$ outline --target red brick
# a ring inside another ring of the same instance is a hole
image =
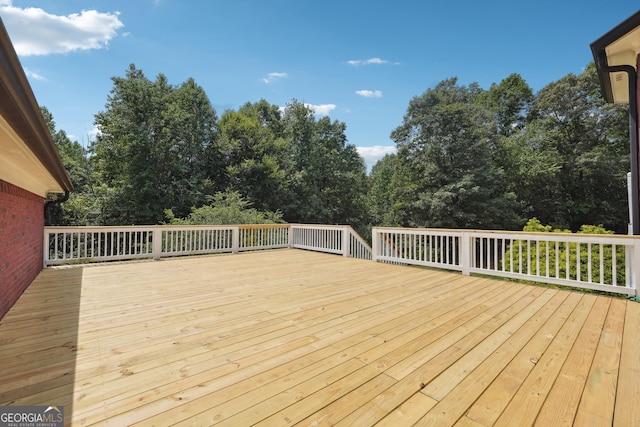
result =
[[[5,315],[42,269],[43,236],[44,218],[44,202],[43,198],[4,181],[0,180],[0,319]]]

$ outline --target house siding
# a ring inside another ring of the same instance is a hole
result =
[[[43,237],[44,217],[43,210],[44,202],[43,198],[4,181],[0,180],[0,318],[1,320],[35,278],[42,269]]]

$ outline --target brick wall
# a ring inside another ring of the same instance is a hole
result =
[[[1,180],[0,181],[0,319],[5,315],[42,269],[43,238],[44,216],[44,201],[41,197]]]

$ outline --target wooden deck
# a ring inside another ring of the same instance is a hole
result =
[[[465,426],[640,425],[640,304],[620,299],[518,284],[425,269],[387,265],[298,250],[277,250],[252,253],[45,269],[0,323],[0,405],[64,405],[68,425],[185,425],[270,426],[301,425]]]

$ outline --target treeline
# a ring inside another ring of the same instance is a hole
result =
[[[593,64],[580,75],[570,74],[535,93],[517,73],[485,90],[476,85],[462,86],[454,79],[445,80],[410,101],[404,120],[392,133],[398,152],[379,161],[367,177],[364,161],[345,137],[346,124],[326,117],[317,119],[310,108],[294,100],[282,109],[263,100],[217,115],[203,89],[192,78],[175,87],[162,74],[152,81],[132,64],[123,77],[115,77],[104,110],[94,116],[100,132],[87,150],[56,128],[50,112],[42,109],[76,189],[69,199],[51,213],[52,223],[82,225],[153,224],[198,218],[209,208],[224,208],[208,218],[228,218],[228,212],[251,210],[251,217],[285,222],[350,224],[365,235],[368,225],[501,229],[520,229],[532,216],[555,227],[577,230],[584,224],[601,224],[620,233],[626,232],[627,210],[628,130],[626,106],[604,105]]]
[[[189,215],[193,209],[213,203],[228,203],[234,200],[261,212],[268,211],[288,222],[315,223],[346,223],[361,227],[368,223],[366,204],[367,180],[365,164],[353,145],[347,144],[344,123],[324,117],[317,120],[312,110],[295,100],[282,109],[263,100],[245,104],[236,111],[226,111],[219,118],[203,89],[190,79],[177,86],[170,85],[165,76],[159,75],[153,82],[132,65],[123,77],[115,77],[104,110],[95,115],[95,122],[100,132],[86,153],[51,124],[55,138],[77,189],[58,214],[58,221],[63,223],[120,225],[125,224],[155,224]],[[217,194],[230,195],[221,198]]]
[[[420,227],[445,227],[491,229],[521,229],[527,218],[535,218],[556,228],[577,231],[585,224],[602,225],[619,233],[626,233],[628,216],[626,174],[629,169],[629,147],[627,106],[604,104],[594,64],[590,64],[581,75],[570,74],[546,86],[535,95],[520,75],[514,74],[485,91],[475,84],[463,87],[454,79],[446,80],[411,100],[402,124],[391,134],[398,147],[397,155],[388,156],[374,166],[371,175],[371,187],[368,199],[373,223]]]

